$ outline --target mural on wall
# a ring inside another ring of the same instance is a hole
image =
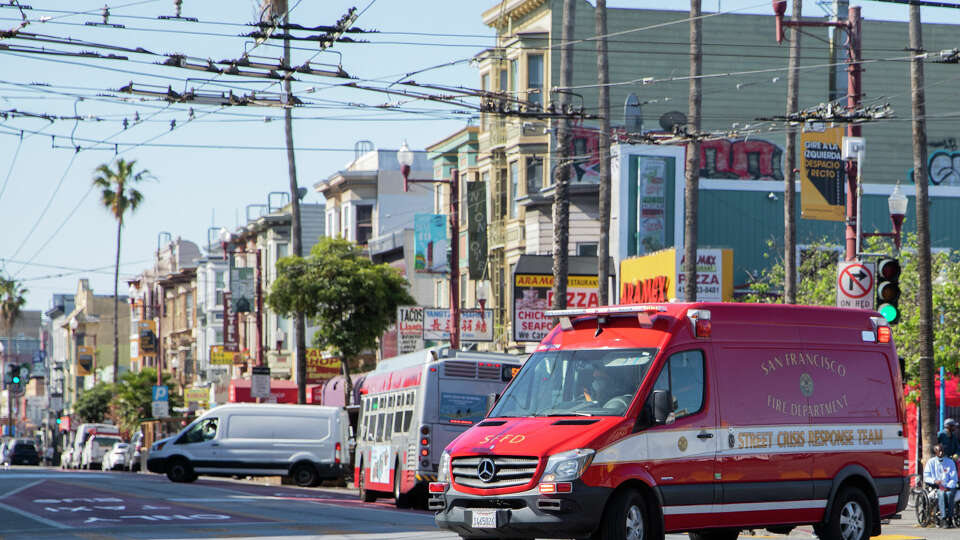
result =
[[[724,139],[720,140],[703,141],[700,147],[701,177],[712,179],[775,180],[784,180],[782,165],[783,149],[768,141],[756,139]]]

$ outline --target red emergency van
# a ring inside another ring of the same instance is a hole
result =
[[[881,520],[905,508],[909,486],[900,365],[887,323],[876,312],[822,307],[723,303],[671,303],[550,312],[561,323],[545,338],[485,418],[449,444],[441,458],[438,481],[428,487],[437,525],[468,538],[588,537],[606,539],[659,539],[666,533],[687,531],[694,540],[732,540],[744,529],[764,528],[782,534],[800,524],[812,524],[821,540],[865,540],[880,533]]]

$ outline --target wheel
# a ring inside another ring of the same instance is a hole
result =
[[[857,488],[848,487],[841,490],[835,501],[828,521],[822,529],[824,535],[820,536],[820,540],[869,540],[873,526],[871,508],[866,496]]]
[[[687,533],[689,534],[690,540],[735,540],[739,537],[740,531],[737,529],[709,529]]]
[[[174,458],[168,463],[167,470],[167,476],[170,481],[179,483],[191,482],[197,478],[192,468],[187,460],[182,458]]]
[[[626,490],[617,494],[612,500],[605,513],[600,528],[600,539],[605,540],[625,539],[632,540],[648,540],[651,536],[652,530],[646,501],[640,493],[634,490]]]
[[[405,493],[401,493],[402,485],[402,477],[398,461],[395,465],[395,470],[393,486],[393,495],[395,502],[396,508],[408,508],[410,505],[410,497]]]
[[[359,495],[361,500],[366,503],[375,502],[377,498],[375,493],[366,489],[365,472],[361,463],[359,478],[357,481],[359,488]]]
[[[915,491],[912,496],[916,519],[919,526],[924,527],[928,526],[931,523],[929,503],[924,492],[922,490],[917,492]]]
[[[315,467],[307,463],[301,463],[294,467],[291,473],[291,476],[295,484],[301,487],[312,487],[316,485],[318,481],[318,476]]]

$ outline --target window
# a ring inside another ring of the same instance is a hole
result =
[[[385,414],[384,427],[384,439],[382,440],[389,441],[392,437],[392,433],[394,412]]]
[[[438,418],[442,421],[460,424],[473,423],[483,419],[487,408],[487,399],[485,395],[478,395],[442,392],[440,401]]]
[[[358,205],[356,208],[356,229],[355,231],[356,243],[360,245],[366,245],[372,235],[373,230],[372,223],[372,217],[373,205]]]
[[[598,243],[578,243],[576,247],[577,247],[577,256],[589,256],[596,257],[598,250]]]
[[[509,64],[510,66],[510,70],[509,91],[512,93],[516,91],[518,83],[518,66],[519,62],[516,60],[511,60]]]
[[[543,106],[543,96],[542,98],[544,76],[543,69],[544,67],[543,54],[531,54],[527,56],[527,101],[532,105]]]
[[[399,412],[395,414],[394,423],[394,433],[401,433],[405,431],[403,428],[403,413]]]
[[[191,291],[186,293],[185,297],[186,311],[186,328],[193,328],[194,310],[193,293]]]
[[[518,199],[520,195],[519,190],[519,165],[517,161],[510,162],[509,169],[510,195],[512,197],[510,207],[510,212],[509,217],[514,218],[518,217],[519,211],[519,206]]]
[[[489,74],[483,74],[481,77],[481,88],[485,93],[491,89],[490,84],[490,78]],[[485,132],[489,123],[489,119],[490,115],[487,113],[481,113],[481,120],[482,128]]]
[[[223,344],[223,332],[222,328],[215,328],[214,331],[214,343],[217,344]]]
[[[526,185],[527,195],[537,194],[543,186],[543,159],[539,157],[532,157],[526,159]]]
[[[216,437],[218,422],[218,418],[212,417],[197,422],[177,440],[177,444],[188,444],[209,441]]]
[[[225,281],[225,276],[226,272],[223,270],[217,270],[215,273],[215,288],[219,290],[226,288]]]
[[[499,82],[499,88],[500,92],[505,93],[508,91],[508,74],[507,69],[500,69],[499,72],[500,79]]]
[[[404,411],[403,430],[405,432],[409,432],[413,415],[413,411]]]
[[[702,409],[704,393],[704,363],[702,353],[698,351],[684,351],[671,356],[663,369],[654,386],[654,390],[670,390],[673,400],[673,411],[671,415],[674,420],[697,413]]]

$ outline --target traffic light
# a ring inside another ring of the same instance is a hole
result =
[[[899,261],[894,258],[885,257],[878,260],[877,268],[877,309],[891,325],[898,323],[901,316],[899,305],[901,290],[899,283],[901,268]]]
[[[10,385],[15,384],[14,379],[15,373],[19,373],[18,366],[14,364],[7,364],[4,373],[4,385]]]
[[[11,383],[16,386],[18,386],[21,384],[22,380],[20,376],[20,366],[16,364],[10,365],[11,373]]]

